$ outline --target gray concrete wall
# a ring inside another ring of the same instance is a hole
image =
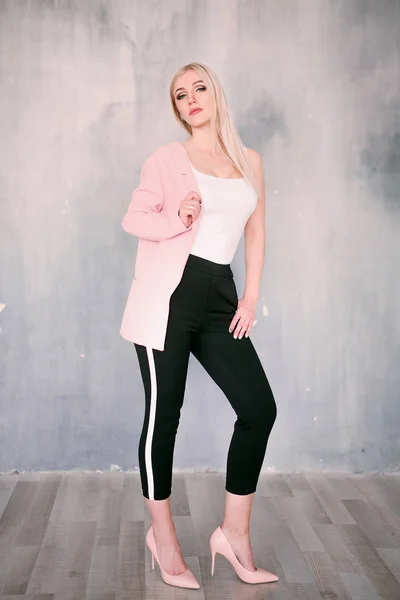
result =
[[[278,470],[338,469],[350,471],[395,470],[399,469],[399,329],[400,281],[399,202],[400,114],[399,97],[400,3],[392,0],[172,1],[140,1],[0,0],[0,117],[1,121],[0,210],[0,328],[0,470],[20,469],[137,468],[137,447],[144,411],[144,394],[134,346],[119,337],[119,327],[133,271],[137,240],[124,233],[120,225],[145,156],[163,142],[187,138],[172,118],[168,97],[169,81],[177,67],[194,59],[210,65],[219,74],[244,144],[256,148],[263,156],[267,189],[267,247],[260,302],[252,337],[277,398],[278,414],[263,467]],[[224,468],[235,416],[225,396],[191,356],[185,401],[175,449],[175,468]],[[240,294],[244,283],[243,237],[232,265]]]

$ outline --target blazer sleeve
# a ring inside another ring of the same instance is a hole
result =
[[[160,241],[174,237],[191,229],[193,224],[186,227],[180,218],[178,212],[170,214],[163,211],[164,195],[161,173],[157,162],[157,158],[154,154],[146,159],[141,170],[139,186],[133,190],[130,202],[126,213],[122,220],[122,227],[128,233],[137,237],[153,241]]]

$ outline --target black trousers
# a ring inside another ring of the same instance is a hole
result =
[[[171,495],[174,445],[183,403],[190,352],[195,356],[226,396],[237,416],[227,458],[225,490],[234,494],[245,495],[255,492],[266,449],[268,439],[277,415],[276,403],[268,381],[250,337],[235,338],[228,328],[237,308],[238,297],[230,264],[220,264],[190,254],[180,282],[171,297],[164,351],[135,344],[145,393],[145,416],[138,451],[142,489],[144,497],[154,500],[163,500]]]

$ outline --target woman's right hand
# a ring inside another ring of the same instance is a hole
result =
[[[192,191],[187,194],[184,200],[180,201],[180,207],[178,211],[178,215],[186,227],[189,227],[198,217],[200,213],[202,200],[198,193]]]

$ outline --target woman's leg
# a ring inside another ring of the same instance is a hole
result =
[[[272,391],[260,360],[250,338],[234,339],[233,334],[228,331],[204,331],[193,334],[192,352],[215,382],[225,394],[237,416],[227,458],[226,490],[236,495],[247,495],[255,492],[269,437],[277,415],[277,408]]]
[[[230,542],[237,556],[244,567],[250,570],[256,570],[253,560],[253,556],[250,541],[250,521],[252,502],[254,497],[254,493],[243,495],[232,494],[226,490],[226,496],[224,520],[221,526],[222,531]]]
[[[227,397],[237,415],[227,459],[225,518],[222,527],[244,567],[254,570],[249,534],[250,514],[252,501],[265,455],[268,440],[277,415],[277,409],[273,394],[261,363],[250,338],[235,339],[226,326],[226,331],[221,329],[212,331],[206,330],[194,334],[191,351]]]
[[[164,569],[171,575],[177,575],[183,573],[188,567],[182,555],[176,532],[175,526],[172,517],[170,505],[170,497],[164,500],[155,500],[145,499],[147,507],[151,516],[158,557]]]
[[[145,413],[138,451],[142,488],[148,509],[151,515],[158,556],[163,567],[169,574],[174,575],[182,573],[187,569],[187,565],[183,559],[177,538],[170,507],[170,499],[172,483],[173,457],[175,442],[184,396],[190,348],[190,332],[183,332],[176,328],[173,321],[169,323],[164,351],[160,351],[135,344],[145,392]]]
[[[139,443],[138,454],[142,488],[144,497],[151,500],[163,500],[170,497],[172,482],[173,454],[185,389],[190,349],[190,332],[177,332],[169,326],[165,346],[165,351],[161,351],[135,344],[138,357],[145,395],[145,409],[143,425]]]

